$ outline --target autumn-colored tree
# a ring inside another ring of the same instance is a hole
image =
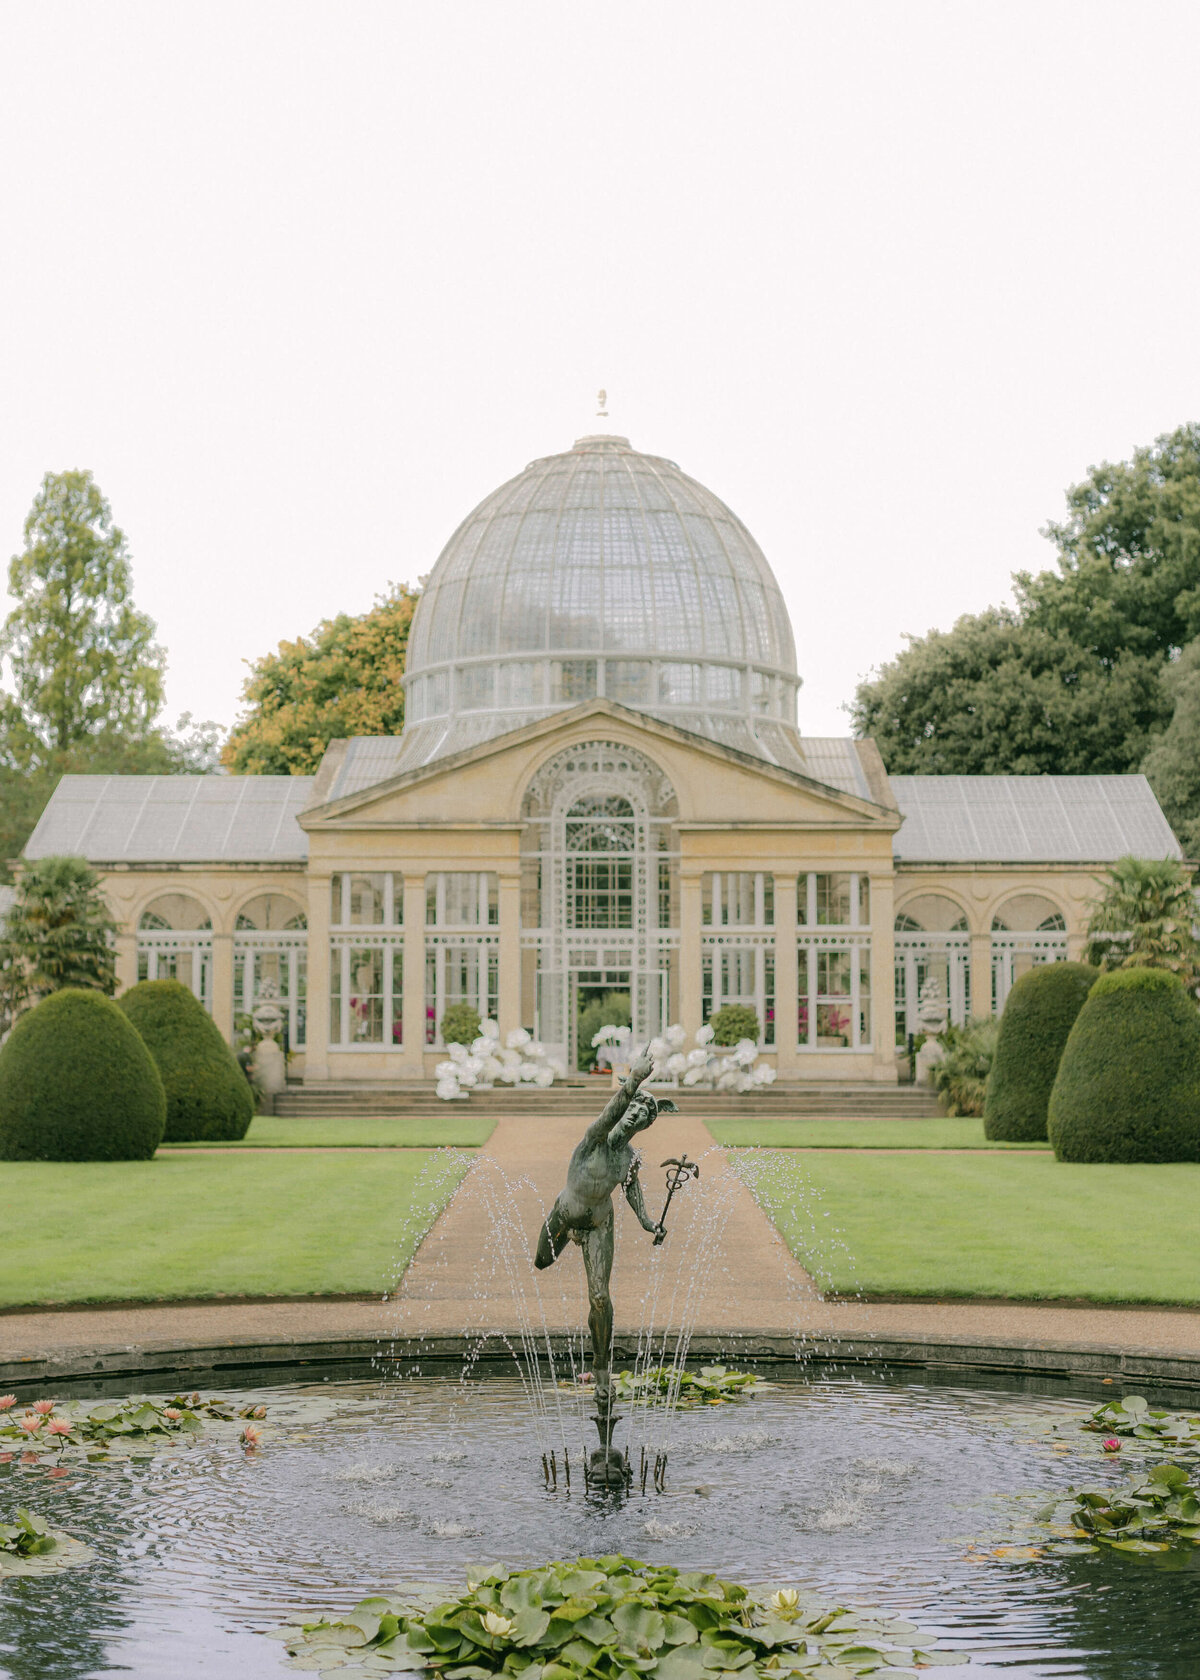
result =
[[[331,739],[359,735],[396,735],[402,731],[404,716],[403,676],[410,625],[420,591],[394,583],[369,611],[356,617],[343,613],[318,625],[309,637],[280,643],[278,649],[254,662],[242,693],[250,708],[236,724],[222,752],[222,762],[233,774],[314,774]]]

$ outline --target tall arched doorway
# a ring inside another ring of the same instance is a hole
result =
[[[561,752],[537,772],[525,796],[523,814],[526,822],[522,941],[536,1001],[536,1031],[550,1052],[573,1069],[579,1064],[578,1020],[582,1009],[597,996],[628,993],[634,1037],[641,1043],[662,1030],[669,1017],[678,944],[674,875],[676,798],[668,777],[641,752],[612,742],[595,742]]]

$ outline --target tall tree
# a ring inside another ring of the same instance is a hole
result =
[[[892,773],[1122,773],[1136,769],[1171,717],[1173,695],[1158,676],[1186,642],[1200,634],[1200,425],[1186,425],[1135,452],[1132,462],[1099,465],[1067,493],[1068,517],[1045,531],[1058,550],[1058,570],[1014,576],[1015,607],[964,617],[951,630],[909,639],[909,646],[858,689],[852,712],[856,734],[873,734]]]
[[[1127,856],[1114,863],[1103,891],[1092,907],[1088,928],[1088,961],[1106,971],[1116,968],[1157,967],[1177,974],[1193,994],[1200,983],[1200,944],[1195,933],[1196,901],[1190,873],[1186,866],[1173,859],[1145,859]]]
[[[223,750],[222,761],[229,770],[241,774],[313,774],[331,738],[362,734],[399,734],[404,718],[403,676],[409,631],[419,592],[406,585],[392,585],[368,612],[356,617],[343,613],[318,625],[309,637],[285,643],[253,663],[242,693],[250,708],[236,724]]]
[[[110,939],[116,930],[99,889],[99,878],[83,858],[70,856],[43,858],[26,866],[20,878],[0,938],[0,974],[6,976],[12,1003],[34,1002],[67,986],[96,989],[111,997],[116,987],[115,952]]]
[[[1142,763],[1143,773],[1147,776],[1166,815],[1189,856],[1200,859],[1200,638],[1187,644],[1177,659],[1165,665],[1160,680],[1171,710],[1170,722],[1164,732],[1154,740]]]
[[[7,655],[15,691],[4,718],[11,754],[32,759],[53,751],[64,753],[103,732],[135,738],[148,736],[161,705],[165,656],[155,642],[154,623],[132,604],[130,568],[125,536],[113,523],[111,509],[89,471],[46,474],[24,526],[24,548],[9,564],[9,588],[16,601],[0,633],[0,655]]]

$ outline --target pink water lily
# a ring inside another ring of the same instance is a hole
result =
[[[240,1439],[247,1448],[255,1448],[261,1440],[262,1431],[253,1424],[247,1424],[241,1433]]]
[[[52,1400],[40,1400],[33,1403],[32,1409],[34,1413],[44,1417],[48,1416],[55,1411],[55,1402]]]
[[[16,1396],[9,1393],[9,1395],[0,1396],[0,1411],[12,1408],[16,1403]]]
[[[1104,1451],[1108,1453],[1115,1453],[1121,1451],[1121,1443],[1119,1439],[1114,1437],[1103,1438],[1101,1443]]]
[[[32,1413],[27,1413],[19,1422],[19,1429],[29,1435],[33,1435],[41,1429],[44,1419]]]
[[[61,1436],[69,1436],[71,1432],[71,1423],[65,1419],[53,1419],[48,1423],[47,1434]]]
[[[184,1415],[178,1408],[172,1407],[168,1407],[164,1409],[164,1416],[171,1421],[177,1421]]]

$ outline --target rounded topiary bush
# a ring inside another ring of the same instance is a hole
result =
[[[441,1023],[442,1040],[444,1044],[458,1043],[464,1045],[469,1045],[480,1036],[481,1026],[481,1017],[477,1009],[467,1004],[451,1004],[444,1012]]]
[[[244,1138],[254,1112],[254,1096],[238,1061],[203,1006],[186,986],[174,980],[156,980],[137,983],[118,1003],[140,1035],[158,1067],[166,1093],[166,1141],[224,1141]]]
[[[713,1042],[722,1047],[733,1047],[746,1038],[757,1043],[760,1029],[757,1013],[753,1008],[744,1005],[728,1004],[713,1013],[709,1023],[713,1029],[714,1037]]]
[[[1013,985],[1001,1019],[997,1046],[988,1078],[983,1112],[985,1135],[989,1140],[1021,1142],[1046,1140],[1049,1100],[1068,1035],[1100,971],[1084,963],[1059,962],[1036,965]]]
[[[8,1160],[92,1161],[150,1159],[163,1136],[166,1105],[162,1079],[146,1046],[117,1004],[93,989],[66,988],[51,995],[19,1018],[0,1052],[0,1158]]]
[[[1049,1103],[1048,1134],[1059,1160],[1077,1162],[1163,1162],[1200,1160],[1200,1015],[1180,980],[1168,971],[1137,967],[1105,973],[1097,980],[1068,1037]]]

